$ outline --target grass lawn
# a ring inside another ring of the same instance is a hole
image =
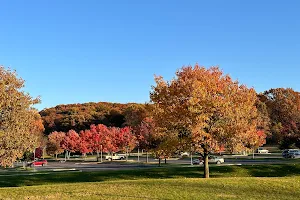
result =
[[[58,172],[46,174],[36,174],[27,171],[28,175],[19,173],[7,172],[6,176],[0,175],[0,199],[207,199],[300,199],[300,164],[287,164],[285,165],[276,165],[212,166],[210,169],[212,178],[208,180],[200,178],[203,174],[202,168],[198,167],[183,167],[169,166],[157,168],[130,170],[87,172]]]
[[[286,177],[284,178],[213,178],[208,180],[192,178],[186,179],[149,179],[113,181],[90,183],[81,183],[48,185],[13,188],[0,188],[0,199],[164,199],[168,200],[179,199],[203,199],[207,200],[214,199],[274,199],[278,200],[285,199],[299,199],[300,195],[300,177]]]

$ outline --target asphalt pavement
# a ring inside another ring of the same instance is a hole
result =
[[[147,165],[146,161],[146,157],[139,157],[139,163],[137,157],[132,157],[128,162],[124,161],[113,161],[111,162],[107,161],[100,163],[94,161],[84,160],[76,160],[63,162],[55,161],[49,161],[47,166],[37,166],[34,168],[38,171],[58,171],[69,170],[90,171],[120,170],[133,169],[150,168],[157,167],[158,163],[158,159],[148,158],[149,163]],[[228,156],[230,157],[224,156],[225,162],[218,166],[235,165],[256,165],[281,164],[294,162],[300,162],[300,160],[284,159],[278,156],[274,155],[260,155],[253,159],[248,156],[240,157]],[[187,165],[191,164],[191,160],[188,156],[187,158],[175,158],[167,159],[167,164],[183,165]],[[164,162],[163,158],[161,161],[162,165]]]

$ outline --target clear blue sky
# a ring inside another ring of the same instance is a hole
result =
[[[163,75],[167,79],[171,79],[177,69],[185,65],[198,63],[205,66],[217,65],[234,78],[260,92],[271,88],[282,87],[290,87],[300,91],[299,77],[300,73],[300,1],[253,0],[249,1],[235,0],[194,1],[156,0],[146,1],[136,0],[120,1],[80,0],[49,0],[21,1],[1,0],[0,5],[1,10],[0,15],[1,34],[0,41],[0,64],[17,70],[18,74],[26,81],[26,90],[33,96],[41,95],[42,103],[37,107],[40,109],[61,104],[104,101],[115,102],[145,102],[149,100],[149,91],[154,83],[153,74]]]

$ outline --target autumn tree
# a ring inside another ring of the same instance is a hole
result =
[[[106,145],[109,140],[109,136],[110,136],[108,127],[102,124],[97,124],[99,125],[92,125],[90,126],[90,130],[92,134],[92,148],[97,154],[97,161],[99,161],[99,156],[101,159],[101,163],[102,161],[102,152],[106,152],[107,150]],[[101,152],[101,158],[99,154],[99,153]]]
[[[57,160],[58,153],[59,154],[60,154],[64,152],[64,148],[62,146],[62,142],[64,141],[66,134],[64,132],[60,132],[54,131],[56,132],[52,132],[49,136],[48,134],[48,139],[47,148],[46,150],[48,154],[54,154]]]
[[[86,155],[86,153],[92,153],[93,151],[93,141],[94,143],[93,138],[94,140],[92,132],[89,130],[83,130],[85,131],[80,131],[80,137],[79,146],[79,150],[85,157]]]
[[[224,75],[217,67],[207,69],[196,64],[195,67],[184,67],[176,72],[176,77],[170,81],[165,81],[161,76],[155,77],[156,86],[153,87],[150,97],[154,105],[153,118],[157,126],[162,130],[166,130],[167,134],[171,136],[173,134],[178,135],[180,130],[184,130],[192,139],[193,144],[198,151],[202,152],[204,159],[204,177],[209,178],[208,155],[213,152],[219,151],[222,146],[238,152],[246,147],[252,134],[257,132],[257,110],[255,106],[257,98],[256,93],[254,89],[250,89],[243,85],[240,85],[237,81],[233,81],[228,75]]]
[[[277,88],[275,89],[271,89],[265,92],[259,96],[261,101],[265,103],[267,107],[268,113],[271,121],[270,122],[271,124],[270,131],[272,135],[271,141],[274,143],[280,144],[281,148],[288,148],[294,146],[300,147],[300,93],[295,91],[290,88]]]
[[[127,153],[130,152],[136,147],[137,143],[135,135],[133,133],[131,128],[127,126],[126,127],[120,128],[119,127],[119,132],[117,136],[117,145],[119,148],[119,150]]]
[[[80,151],[80,138],[79,134],[75,131],[73,130],[69,130],[66,134],[63,141],[61,143],[62,148],[66,151],[66,157],[69,158],[70,158],[71,151],[73,153],[77,151]]]
[[[148,162],[148,155],[149,151],[153,150],[157,147],[159,142],[158,141],[159,137],[156,137],[155,132],[155,125],[153,119],[149,117],[146,117],[146,118],[142,120],[140,124],[136,127],[135,135],[138,142],[140,148],[146,150],[147,158],[146,157],[146,162]]]
[[[33,114],[34,114],[34,118],[33,122],[30,127],[30,135],[31,135],[29,140],[23,142],[29,143],[27,144],[30,145],[30,148],[24,153],[23,158],[24,160],[28,160],[32,159],[40,153],[40,150],[42,150],[42,154],[43,156],[44,149],[46,146],[46,141],[44,133],[44,129],[45,131],[41,117],[37,111],[38,110],[32,110]]]
[[[155,157],[159,159],[159,165],[161,165],[161,159],[165,159],[165,165],[166,163],[166,159],[172,156],[177,152],[179,145],[179,140],[178,136],[173,134],[172,132],[168,132],[167,130],[163,131],[160,128],[160,131],[156,130],[155,134],[151,137],[153,138],[155,142],[151,144],[154,144],[152,150],[155,156]]]
[[[125,120],[125,126],[129,126],[133,128],[137,127],[143,120],[144,119],[146,118],[148,113],[146,109],[145,105],[139,104],[132,104],[125,109],[123,113]]]
[[[12,165],[15,160],[23,156],[24,152],[28,151],[32,152],[34,148],[38,145],[37,138],[31,134],[31,130],[35,129],[35,123],[37,113],[33,106],[35,104],[39,102],[39,99],[34,99],[27,93],[22,90],[24,86],[24,80],[18,77],[15,71],[8,70],[1,66],[0,67],[0,136],[0,166],[8,166]]]
[[[118,139],[119,132],[119,128],[115,127],[109,127],[109,131],[108,131],[106,136],[105,137],[105,152],[112,154],[113,152],[117,152],[120,151],[119,144],[119,137]]]

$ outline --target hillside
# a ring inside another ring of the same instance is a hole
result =
[[[107,126],[112,126],[121,127],[127,125],[134,126],[140,123],[141,120],[148,115],[147,109],[145,104],[129,103],[125,104],[117,103],[101,102],[95,103],[91,103],[75,104],[59,105],[55,107],[45,109],[40,112],[45,128],[45,133],[46,135],[54,131],[67,131],[71,129],[78,131],[88,129],[91,124],[103,124]]]

